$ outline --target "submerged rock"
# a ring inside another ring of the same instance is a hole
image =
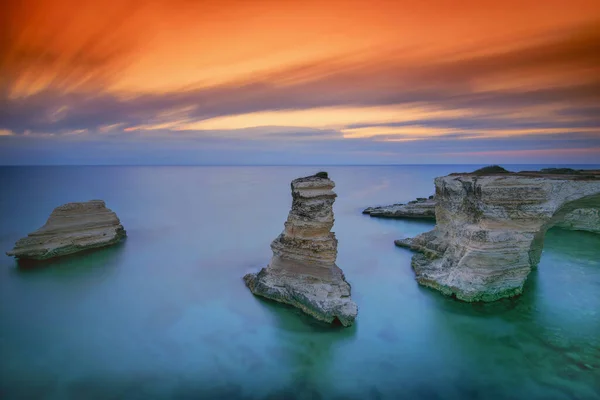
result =
[[[586,175],[553,175],[537,172],[506,173],[485,175],[477,174],[453,174],[435,179],[437,208],[435,229],[411,239],[396,240],[396,245],[419,251],[412,259],[412,265],[419,283],[466,301],[491,301],[520,294],[529,272],[540,260],[545,232],[554,226],[598,232],[598,211],[600,207],[600,171],[586,171]]]
[[[119,219],[113,211],[107,208],[103,200],[90,200],[92,201],[68,203],[54,209],[44,226],[17,241],[14,248],[5,254],[24,260],[43,260],[66,255],[89,249],[107,246],[118,242],[125,237],[126,233]]]
[[[406,204],[395,204],[387,206],[373,207],[366,208],[363,212],[363,214],[368,214],[373,217],[390,218],[407,218],[430,219],[435,219],[435,210],[436,202],[433,195],[428,198],[419,198]]]
[[[346,282],[343,272],[335,263],[337,255],[337,239],[331,229],[334,223],[333,204],[337,195],[333,191],[335,184],[328,178],[326,173],[320,173],[316,175],[293,180],[291,184],[293,203],[282,233],[271,244],[273,256],[268,266],[257,273],[247,274],[244,278],[245,283],[254,294],[299,308],[316,319],[330,323],[338,321],[345,326],[351,325],[355,320],[358,310],[351,298],[351,286]]]

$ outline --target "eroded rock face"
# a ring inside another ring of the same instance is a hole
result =
[[[54,209],[44,226],[17,241],[13,249],[6,254],[24,260],[42,260],[66,255],[89,249],[107,246],[118,242],[125,237],[126,233],[119,219],[113,211],[107,208],[103,200],[93,200],[86,202],[67,203]]]
[[[563,221],[559,222],[556,226],[564,229],[586,231],[596,233],[600,233],[600,208],[595,209],[591,208],[589,209],[576,209],[566,215]]]
[[[538,264],[542,252],[544,234],[549,228],[558,224],[564,225],[576,219],[580,225],[583,218],[594,223],[592,218],[600,207],[600,173],[592,172],[584,178],[577,176],[544,176],[534,173],[516,173],[484,176],[469,174],[455,174],[435,179],[437,205],[436,210],[436,228],[414,238],[395,241],[397,245],[419,251],[412,259],[412,265],[419,283],[436,289],[465,301],[491,301],[520,294],[524,283],[531,269]],[[585,229],[594,230],[598,226]]]
[[[357,314],[357,307],[350,297],[351,291],[350,285],[346,282],[343,272],[335,263],[337,255],[337,239],[331,229],[334,222],[334,216],[332,208],[336,195],[333,191],[335,185],[324,172],[313,176],[296,179],[291,183],[293,202],[283,231],[271,244],[273,256],[268,266],[256,274],[247,274],[243,279],[254,294],[297,307],[318,320],[330,323],[337,320],[346,327],[353,323]]]
[[[401,203],[386,206],[370,207],[366,208],[362,213],[367,214],[373,217],[384,218],[409,219],[424,219],[435,220],[435,212],[436,202],[433,195],[428,198],[420,198],[405,204]],[[565,216],[564,220],[556,224],[556,227],[563,229],[585,231],[596,233],[600,233],[600,208],[593,209],[577,209]]]
[[[406,218],[429,219],[435,219],[435,209],[436,203],[433,195],[428,198],[419,198],[406,204],[395,204],[387,206],[373,207],[366,208],[363,212],[363,214],[368,214],[373,217],[390,218]]]

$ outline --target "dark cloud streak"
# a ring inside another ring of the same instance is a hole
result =
[[[586,27],[581,32],[573,32],[570,36],[509,51],[451,61],[431,61],[424,65],[403,65],[402,57],[352,63],[351,58],[340,62],[333,61],[301,66],[245,81],[233,82],[209,88],[159,94],[146,94],[123,100],[99,89],[65,94],[56,88],[74,77],[67,72],[56,77],[56,84],[49,89],[22,99],[9,99],[5,94],[0,100],[0,128],[20,133],[25,131],[56,132],[80,129],[94,130],[101,126],[120,123],[130,126],[152,123],[161,112],[183,107],[194,106],[188,117],[194,119],[203,119],[220,116],[269,110],[296,109],[331,106],[373,106],[395,104],[426,103],[445,108],[524,107],[562,102],[570,106],[562,114],[580,115],[592,118],[597,116],[595,105],[600,99],[600,30]],[[511,88],[504,90],[472,91],[472,82],[500,73],[508,73],[514,70],[529,74],[543,74],[556,68],[567,68],[575,83],[559,82],[557,86],[532,89]],[[86,59],[82,52],[71,59],[70,74],[84,66],[87,73],[79,78],[89,83],[106,81],[108,77],[94,71],[107,71],[106,65],[117,59],[119,51],[115,50],[115,54],[100,52],[100,57]],[[51,117],[62,106],[68,107],[61,119],[55,120]],[[590,77],[588,82],[578,82],[583,73]],[[85,43],[89,48],[98,37],[91,37]],[[52,62],[54,55],[44,54]],[[115,73],[114,69],[108,68],[109,73]],[[293,82],[282,86],[280,82]],[[293,84],[299,77],[304,79]]]

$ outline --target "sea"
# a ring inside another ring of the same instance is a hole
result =
[[[10,251],[16,240],[43,225],[54,207],[69,202],[102,199],[120,218],[129,236],[121,244],[50,261],[35,268],[21,268],[13,258],[0,254],[0,399],[600,399],[600,235],[555,229],[548,231],[540,264],[530,275],[521,296],[492,303],[464,303],[417,284],[410,266],[411,251],[393,246],[395,239],[410,237],[433,228],[434,222],[372,218],[360,212],[366,207],[404,202],[434,194],[433,178],[451,173],[472,171],[482,165],[402,165],[394,166],[62,166],[0,167],[0,250]],[[352,286],[352,296],[360,311],[355,325],[349,328],[321,324],[296,309],[253,296],[243,283],[242,276],[266,266],[271,256],[270,244],[282,230],[291,205],[290,180],[325,170],[336,183],[335,221],[334,230],[339,241],[337,263]],[[512,171],[540,169],[542,165],[503,165]],[[588,165],[574,168],[600,168]]]

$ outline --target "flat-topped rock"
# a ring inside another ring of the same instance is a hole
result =
[[[373,217],[386,218],[397,218],[401,219],[404,218],[431,219],[435,219],[435,210],[436,202],[433,195],[428,198],[418,198],[415,200],[405,204],[400,203],[387,206],[373,207],[366,208],[363,212],[363,214],[368,214]]]
[[[5,254],[24,260],[43,260],[66,255],[89,249],[107,246],[117,243],[127,235],[117,216],[113,211],[107,208],[103,200],[90,200],[92,201],[68,203],[54,209],[44,226],[17,241],[13,249]]]
[[[336,195],[333,189],[335,185],[328,177],[326,173],[320,173],[316,175],[293,180],[291,184],[293,203],[283,231],[271,244],[273,255],[269,265],[257,273],[247,274],[244,278],[246,285],[256,295],[294,306],[317,319],[329,323],[338,321],[345,326],[351,325],[357,316],[358,308],[351,298],[351,287],[345,279],[343,272],[335,263],[337,255],[337,239],[331,229],[334,223],[333,205]]]
[[[529,272],[540,260],[545,232],[553,226],[557,226],[597,231],[598,211],[600,207],[600,171],[551,170],[547,172],[493,173],[477,173],[453,174],[435,179],[436,195],[436,225],[434,229],[411,239],[396,240],[396,245],[410,248],[419,252],[412,259],[412,265],[419,283],[466,301],[491,301],[520,294]]]

